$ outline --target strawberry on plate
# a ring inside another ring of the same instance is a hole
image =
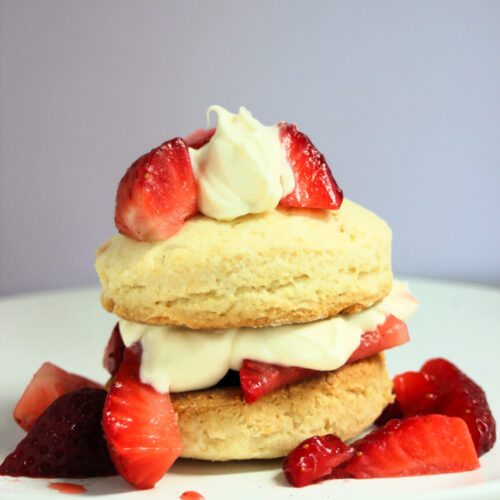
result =
[[[103,388],[101,385],[89,379],[66,371],[49,362],[45,362],[34,375],[15,407],[13,414],[15,420],[24,430],[28,431],[37,419],[49,405],[59,397],[65,394],[84,387]]]
[[[434,379],[426,373],[409,371],[395,377],[393,381],[393,388],[399,408],[403,415],[414,415],[436,413],[439,394],[439,388]]]
[[[479,462],[471,436],[465,422],[460,418],[441,415],[427,415],[390,420],[385,426],[371,432],[348,447],[337,437],[329,435],[310,438],[302,443],[287,456],[283,464],[285,475],[293,486],[302,486],[321,479],[355,478],[359,479],[413,476],[470,471],[479,468]],[[304,450],[304,442],[308,446]],[[328,438],[327,445],[323,443]]]
[[[263,362],[245,359],[240,370],[240,383],[245,402],[253,403],[263,396],[281,387],[318,374],[322,372],[306,368],[281,366]],[[347,362],[353,362],[370,356],[376,353],[408,342],[409,338],[407,326],[404,322],[390,314],[383,323],[377,326],[375,330],[366,332],[362,335],[360,345],[351,356]]]
[[[428,360],[422,367],[420,371],[431,377],[439,388],[439,394],[437,400],[436,412],[446,415],[461,417],[467,424],[479,457],[493,447],[496,439],[496,423],[487,401],[485,393],[481,387],[451,362],[442,358]]]
[[[436,474],[469,471],[479,467],[479,463],[472,439],[465,423],[459,418],[440,415],[427,415],[389,421],[385,426],[375,430],[352,444],[356,452],[353,458],[340,467],[336,475],[338,477],[370,478],[381,477],[395,477]]]
[[[331,434],[321,436],[314,436],[305,440],[301,443],[285,457],[283,464],[283,470],[288,481],[295,487],[301,487],[311,483],[320,479],[331,473],[333,469],[353,457],[355,450],[353,447],[345,445],[340,438]]]
[[[487,401],[485,393],[480,386],[448,360],[441,358],[436,358],[428,361],[424,364],[419,372],[408,371],[396,376],[393,381],[393,389],[396,401],[387,407],[377,421],[377,425],[381,425],[389,418],[396,416],[410,416],[434,413],[462,418],[467,424],[479,457],[493,447],[496,439],[496,423]]]
[[[295,190],[280,201],[280,205],[287,207],[322,209],[339,209],[343,199],[343,194],[332,175],[324,157],[315,147],[307,135],[299,131],[296,125],[283,122],[278,123],[280,140],[289,164],[294,175],[295,183]]]
[[[90,477],[115,475],[116,471],[110,459],[100,422],[107,391],[100,388],[82,388],[60,396],[40,415],[26,436],[0,466],[0,474],[14,476],[43,477]]]
[[[186,219],[197,212],[197,204],[196,185],[188,149],[185,141],[180,138],[174,138],[142,156],[131,165],[119,183],[116,197],[115,222],[117,229],[123,234],[140,241],[153,241],[166,240],[180,230]]]
[[[126,349],[124,359],[115,376],[104,406],[102,425],[112,460],[119,474],[132,485],[140,489],[151,489],[181,454],[182,446],[176,418],[169,395],[159,393],[150,386],[141,382],[139,376],[140,354],[133,347]]]

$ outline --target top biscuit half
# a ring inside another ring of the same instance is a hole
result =
[[[244,216],[232,221],[220,221],[201,215],[189,219],[178,233],[168,240],[157,242],[140,242],[118,233],[103,244],[97,251],[96,268],[103,288],[101,300],[105,309],[127,320],[154,325],[182,325],[193,329],[265,326],[307,322],[363,310],[385,297],[392,287],[391,257],[391,231],[384,221],[371,212],[348,200],[344,200],[341,208],[336,211],[279,208],[265,213]]]

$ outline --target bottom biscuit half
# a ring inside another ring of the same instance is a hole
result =
[[[368,358],[346,365],[339,369],[281,388],[251,404],[244,403],[239,388],[214,388],[201,391],[171,394],[173,406],[179,417],[178,423],[183,444],[182,457],[216,461],[277,458],[283,456],[305,439],[314,435],[332,433],[344,440],[354,437],[372,424],[388,403],[392,401],[392,383],[387,371],[383,352]]]

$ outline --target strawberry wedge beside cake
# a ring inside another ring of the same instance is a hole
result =
[[[217,127],[165,142],[133,163],[119,183],[114,221],[120,232],[98,248],[96,266],[102,286],[102,305],[120,318],[106,348],[104,363],[113,377],[104,409],[103,428],[116,469],[131,483],[141,488],[152,487],[178,456],[210,460],[283,457],[300,442],[314,434],[333,433],[343,439],[351,438],[373,423],[393,397],[382,351],[409,341],[405,320],[416,310],[416,301],[403,284],[391,279],[391,232],[386,223],[369,211],[343,197],[322,154],[296,126],[284,122],[265,127],[243,108],[235,115],[216,105],[208,109],[217,115]]]

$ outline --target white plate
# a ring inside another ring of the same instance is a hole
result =
[[[85,486],[88,495],[99,498],[120,497],[131,500],[137,498],[177,499],[186,490],[198,490],[207,500],[272,498],[281,499],[331,498],[338,500],[409,498],[446,499],[500,499],[500,445],[494,449],[481,458],[481,468],[474,472],[413,478],[331,481],[300,489],[291,488],[284,481],[279,460],[223,463],[208,463],[186,460],[179,460],[153,491],[134,491],[119,477],[71,481]],[[0,299],[0,331],[3,343],[0,353],[0,460],[12,450],[24,434],[13,421],[11,413],[15,403],[34,372],[44,361],[49,360],[68,370],[104,381],[107,373],[101,368],[101,355],[115,319],[100,309],[98,289],[94,288],[81,289]],[[460,284],[412,279],[409,286],[420,302],[420,310],[408,321],[412,342],[394,350],[387,355],[390,374],[418,368],[429,357],[446,356],[475,379],[486,391],[493,413],[498,417],[500,413],[499,380],[500,328],[498,322],[500,307],[500,293],[499,289]],[[31,499],[36,491],[36,498],[58,498],[61,493],[47,488],[50,480],[0,477],[0,499]]]

